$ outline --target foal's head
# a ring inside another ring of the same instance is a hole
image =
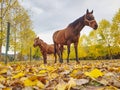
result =
[[[87,8],[86,14],[84,16],[84,21],[85,25],[92,27],[93,29],[97,29],[98,27],[98,25],[93,15],[93,9],[90,13],[88,9]]]
[[[39,40],[39,37],[38,37],[34,39],[34,43],[33,46],[35,47],[39,45],[43,42],[40,38]]]

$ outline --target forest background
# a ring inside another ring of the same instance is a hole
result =
[[[14,54],[12,56],[14,60],[20,60],[29,59],[30,55],[30,50],[31,48],[32,52],[31,54],[33,59],[42,58],[39,48],[33,48],[34,38],[38,36],[37,35],[34,30],[33,27],[33,23],[27,10],[22,6],[20,4],[18,1],[19,0],[4,0],[4,2],[1,0],[0,1],[0,24],[0,60],[4,60],[4,54],[2,54],[2,47],[5,47],[6,45],[6,36],[7,26],[7,22],[10,22],[10,41],[9,46],[10,50],[12,50]],[[80,39],[79,40],[78,51],[79,55],[79,59],[85,59],[83,60],[92,59],[116,59],[120,58],[120,17],[120,9],[118,9],[118,10],[114,16],[112,17],[112,21],[109,21],[105,19],[100,20],[100,22],[98,22],[99,26],[97,30],[96,31],[92,30],[88,35],[81,35]],[[74,59],[75,57],[74,48],[72,44],[71,47],[70,59]],[[64,51],[64,59],[65,59],[67,55],[67,51],[65,49]],[[55,57],[51,56],[49,56],[53,59]]]

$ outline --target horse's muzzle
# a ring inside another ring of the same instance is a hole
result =
[[[98,27],[97,23],[96,25],[95,23],[94,29],[96,30]]]

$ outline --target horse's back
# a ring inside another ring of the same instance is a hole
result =
[[[57,34],[58,34],[60,30],[59,30],[55,32],[54,31],[53,38],[53,42],[57,36]]]
[[[65,30],[60,30],[56,31],[53,35],[53,41],[54,43],[63,44],[65,43]]]

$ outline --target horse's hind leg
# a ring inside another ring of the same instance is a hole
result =
[[[74,43],[75,52],[76,58],[76,62],[80,63],[79,62],[78,55],[78,48],[77,50],[78,43]]]
[[[55,63],[57,62],[57,58],[56,54],[54,54],[55,60],[54,64]]]
[[[70,43],[68,43],[67,48],[68,49],[67,52],[68,56],[67,57],[67,63],[69,63],[69,59],[70,49]]]
[[[59,58],[59,62],[62,63],[63,63],[62,56],[61,46],[58,44],[56,46],[57,53],[56,51],[57,55],[58,53]]]
[[[59,48],[58,54],[59,58],[59,62],[62,63],[63,63],[61,52],[61,50]]]
[[[63,64],[63,46],[61,44],[60,48],[61,54],[61,61]]]
[[[57,58],[56,54],[57,50],[56,48],[56,44],[54,44],[54,51],[55,63],[57,62]]]

